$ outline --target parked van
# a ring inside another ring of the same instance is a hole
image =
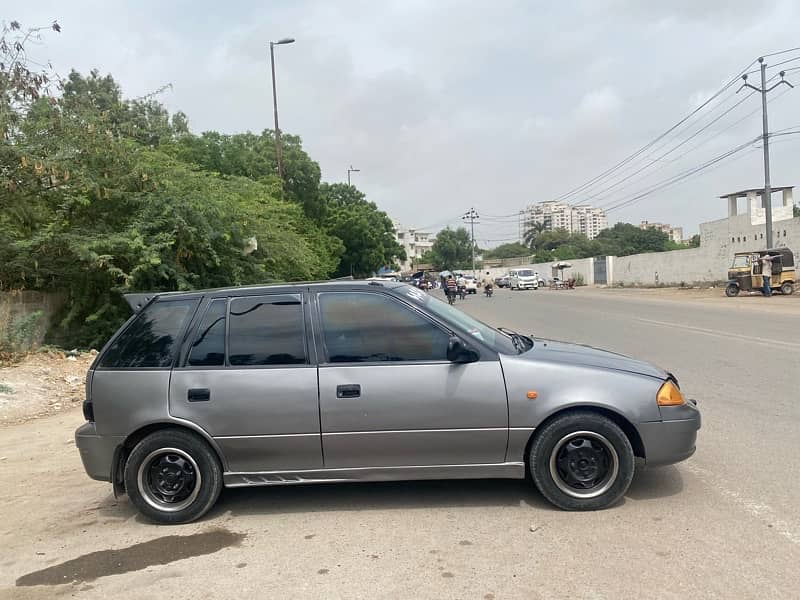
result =
[[[531,269],[523,268],[521,269],[511,269],[509,273],[509,286],[511,290],[538,289],[539,285],[539,276]]]

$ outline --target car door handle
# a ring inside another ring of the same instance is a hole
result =
[[[352,384],[348,385],[338,385],[336,389],[336,398],[355,398],[360,397],[361,393],[361,386],[358,384]]]
[[[187,394],[187,398],[189,402],[193,402],[210,401],[210,390],[206,388],[196,388],[194,389],[189,389]]]

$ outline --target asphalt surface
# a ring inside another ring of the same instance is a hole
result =
[[[70,436],[81,420],[79,411],[0,429],[0,598],[49,598],[60,595],[84,598],[510,598],[799,598],[800,522],[798,464],[800,453],[800,303],[782,297],[703,301],[649,294],[580,289],[575,291],[499,292],[493,298],[471,297],[458,306],[491,323],[542,336],[590,344],[649,360],[675,372],[685,393],[699,400],[704,420],[695,457],[679,465],[638,472],[624,501],[611,509],[590,513],[564,513],[553,508],[525,481],[415,482],[226,490],[212,513],[198,523],[172,527],[154,526],[139,518],[126,499],[114,500],[108,485],[86,478]]]

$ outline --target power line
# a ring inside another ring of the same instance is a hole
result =
[[[658,183],[651,187],[622,200],[606,208],[606,212],[610,212],[630,205],[656,192],[676,184],[708,168],[745,149],[760,139],[760,135],[715,157],[704,163],[670,177]]]
[[[674,125],[653,140],[610,168],[580,185],[556,197],[554,201],[560,201],[572,196],[617,171],[626,164],[633,160],[685,123],[728,89],[735,84],[738,79],[757,61],[752,61],[734,77],[729,80],[723,87]]]
[[[647,174],[634,180],[619,189],[626,189],[637,183],[647,179],[668,166],[679,161],[686,156],[709,142],[713,140],[742,122],[751,117],[761,109],[758,107],[741,118],[728,125],[687,150],[671,160],[661,165]],[[784,90],[772,98],[768,100],[768,103],[778,99],[788,92],[788,90]],[[597,207],[602,208],[602,204]]]

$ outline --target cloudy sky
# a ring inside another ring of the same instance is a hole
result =
[[[472,205],[483,216],[475,234],[482,245],[494,245],[519,235],[514,213],[534,202],[561,197],[621,161],[678,122],[761,55],[800,46],[800,3],[795,0],[675,0],[669,3],[640,0],[591,0],[570,2],[419,0],[364,0],[135,2],[40,0],[7,8],[0,18],[21,20],[26,27],[58,20],[63,29],[31,52],[38,59],[51,59],[59,72],[95,69],[114,75],[128,96],[143,95],[169,82],[174,87],[160,97],[170,109],[187,112],[192,130],[257,131],[273,125],[267,41],[292,36],[297,43],[276,48],[281,129],[302,136],[306,150],[321,166],[325,181],[345,181],[349,164],[361,170],[352,181],[395,220],[420,227],[454,226]],[[759,97],[736,92],[736,84],[675,131],[615,173],[564,199],[611,207],[756,137],[761,130]],[[725,217],[726,205],[717,195],[763,184],[762,154],[754,145],[692,178],[609,213],[610,221],[667,221],[693,234],[701,221]],[[772,185],[799,184],[800,134],[775,138],[772,155]],[[800,125],[800,72],[788,72],[798,90],[776,89],[770,96],[770,128],[774,131]],[[767,58],[768,64],[799,58],[767,73],[800,66],[800,50]]]

